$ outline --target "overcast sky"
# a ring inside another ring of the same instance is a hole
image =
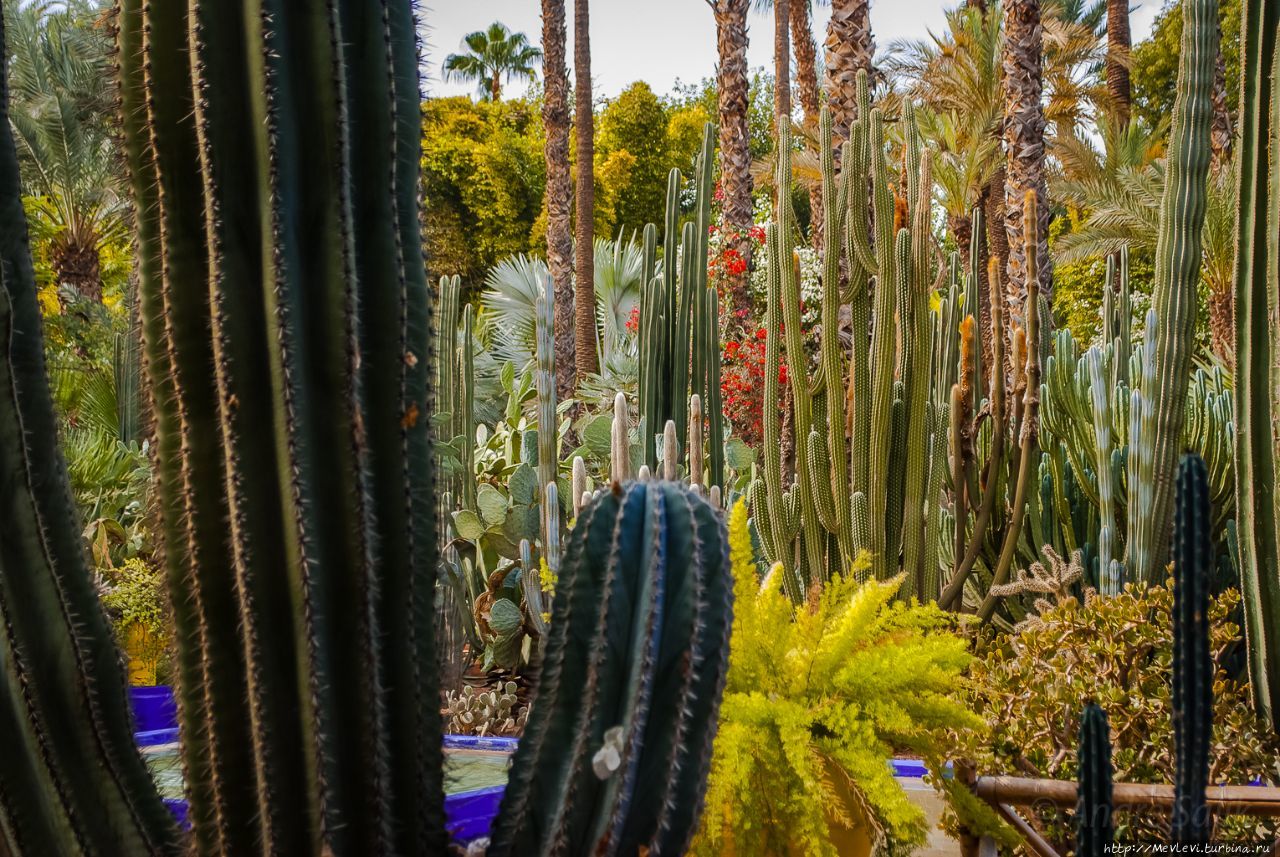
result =
[[[716,47],[713,15],[705,0],[593,0],[591,7],[592,64],[597,95],[614,96],[632,82],[645,79],[659,95],[669,91],[676,80],[692,83],[714,74]],[[463,36],[498,20],[514,30],[526,33],[533,44],[541,44],[540,0],[425,0],[428,31],[428,92],[432,95],[472,94],[475,84],[447,83],[441,80],[441,64],[445,56],[459,50]],[[958,0],[871,0],[872,24],[878,52],[895,40],[923,38],[945,26],[944,9],[957,5]],[[752,68],[772,65],[771,52],[773,30],[771,14],[751,14],[749,22],[749,62]],[[1132,0],[1131,26],[1134,42],[1146,37],[1162,0]],[[825,31],[827,12],[824,3],[815,9],[814,31]],[[568,0],[569,61],[572,66],[572,2]],[[513,95],[524,87],[515,82],[507,90]]]

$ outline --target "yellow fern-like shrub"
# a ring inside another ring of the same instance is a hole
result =
[[[934,607],[896,602],[901,580],[856,582],[870,564],[863,555],[846,574],[813,591],[805,605],[796,610],[782,591],[777,570],[759,582],[743,503],[733,508],[729,523],[735,593],[730,663],[701,828],[693,846],[694,855],[837,855],[841,833],[858,827],[873,841],[886,839],[908,846],[923,843],[928,831],[925,816],[894,780],[889,759],[901,753],[939,761],[945,754],[948,729],[981,727],[981,721],[957,701],[959,680],[970,660],[965,640],[954,632],[955,618]]]

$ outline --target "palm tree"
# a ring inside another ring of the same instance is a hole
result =
[[[723,195],[722,226],[726,232],[745,233],[753,224],[752,187],[749,118],[749,94],[747,13],[750,0],[707,0],[715,16],[718,55],[717,78],[721,188]],[[750,313],[749,275],[744,270],[727,288],[729,319],[742,317]],[[752,243],[744,237],[738,250],[749,254]]]
[[[500,102],[503,80],[509,81],[514,77],[522,77],[531,80],[535,79],[535,69],[542,61],[542,50],[529,44],[527,36],[522,33],[512,33],[503,23],[495,21],[485,30],[468,33],[461,42],[467,51],[448,55],[442,65],[445,80],[475,81],[478,85],[479,96],[494,102]]]
[[[581,383],[587,376],[598,371],[595,343],[594,255],[593,249],[594,235],[594,126],[591,69],[589,0],[574,0],[575,94],[576,157],[577,165],[576,185],[575,312],[575,361],[577,382]]]
[[[550,276],[554,285],[554,329],[557,395],[562,401],[571,397],[576,366],[575,359],[572,210],[573,206],[573,186],[569,156],[570,118],[566,61],[566,30],[564,0],[542,0],[544,68],[544,93],[542,113],[546,139],[544,148],[546,169],[547,255]]]
[[[870,24],[870,0],[832,0],[832,9],[825,42],[826,88],[833,121],[834,138],[837,145],[849,138],[849,130],[857,116],[857,72],[864,69],[871,77],[874,73],[874,40]]]
[[[1100,152],[1086,138],[1080,138],[1070,147],[1060,147],[1059,158],[1075,177],[1054,182],[1055,196],[1067,204],[1089,214],[1081,225],[1055,242],[1055,259],[1063,264],[1112,255],[1127,245],[1132,251],[1154,252],[1159,228],[1160,207],[1165,184],[1163,141],[1167,128],[1143,129],[1135,120],[1122,129],[1110,122],[1099,127],[1103,145]],[[1234,169],[1224,168],[1211,172],[1202,237],[1203,249],[1201,277],[1208,291],[1210,343],[1212,351],[1229,365],[1233,344],[1233,269],[1235,246]]]
[[[5,0],[4,9],[10,47],[9,72],[10,121],[18,151],[33,236],[48,243],[55,280],[93,301],[102,301],[100,252],[105,243],[125,237],[129,210],[116,153],[104,118],[112,113],[113,98],[107,66],[110,47],[105,32],[93,22],[100,10],[86,2],[53,3],[48,0],[26,4]]]

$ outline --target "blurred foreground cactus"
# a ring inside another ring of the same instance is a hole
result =
[[[118,17],[124,135],[136,202],[144,353],[154,425],[165,566],[175,625],[181,755],[192,831],[179,833],[134,746],[118,653],[94,591],[70,503],[43,366],[38,309],[9,122],[0,121],[0,485],[0,615],[0,853],[20,855],[446,854],[435,612],[437,501],[431,440],[431,300],[421,253],[418,188],[420,130],[417,31],[409,1],[318,3],[123,0]],[[666,484],[626,489],[644,510],[622,503],[631,539],[651,549],[624,554],[624,566],[648,556],[648,575],[604,574],[600,527],[583,526],[561,584],[566,594],[546,660],[563,672],[578,663],[597,679],[583,731],[564,719],[573,741],[545,744],[536,771],[517,761],[512,783],[540,780],[553,768],[565,778],[538,784],[538,801],[559,801],[577,834],[600,818],[595,798],[613,794],[608,841],[621,853],[677,851],[696,821],[722,678],[730,607],[725,540],[715,512],[689,491]],[[608,629],[635,628],[626,657],[606,661],[577,634],[621,599],[638,612]],[[502,823],[521,832],[543,820],[509,808]],[[556,696],[547,682],[542,721],[574,700]],[[632,729],[616,747],[600,734],[625,721]],[[597,780],[598,756],[614,775],[594,790],[573,787]],[[665,803],[629,801],[633,788],[669,796]]]

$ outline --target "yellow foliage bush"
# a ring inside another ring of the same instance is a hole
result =
[[[889,760],[898,752],[941,761],[949,728],[981,728],[981,721],[957,700],[960,677],[970,660],[965,639],[954,632],[956,618],[934,607],[895,601],[902,580],[857,582],[870,565],[863,555],[846,574],[811,592],[807,604],[796,611],[783,593],[776,571],[758,581],[744,503],[732,509],[729,525],[735,593],[730,663],[701,829],[691,850],[694,855],[835,855],[834,827],[870,826],[868,836],[908,846],[922,844],[928,832],[925,817],[894,779]]]

